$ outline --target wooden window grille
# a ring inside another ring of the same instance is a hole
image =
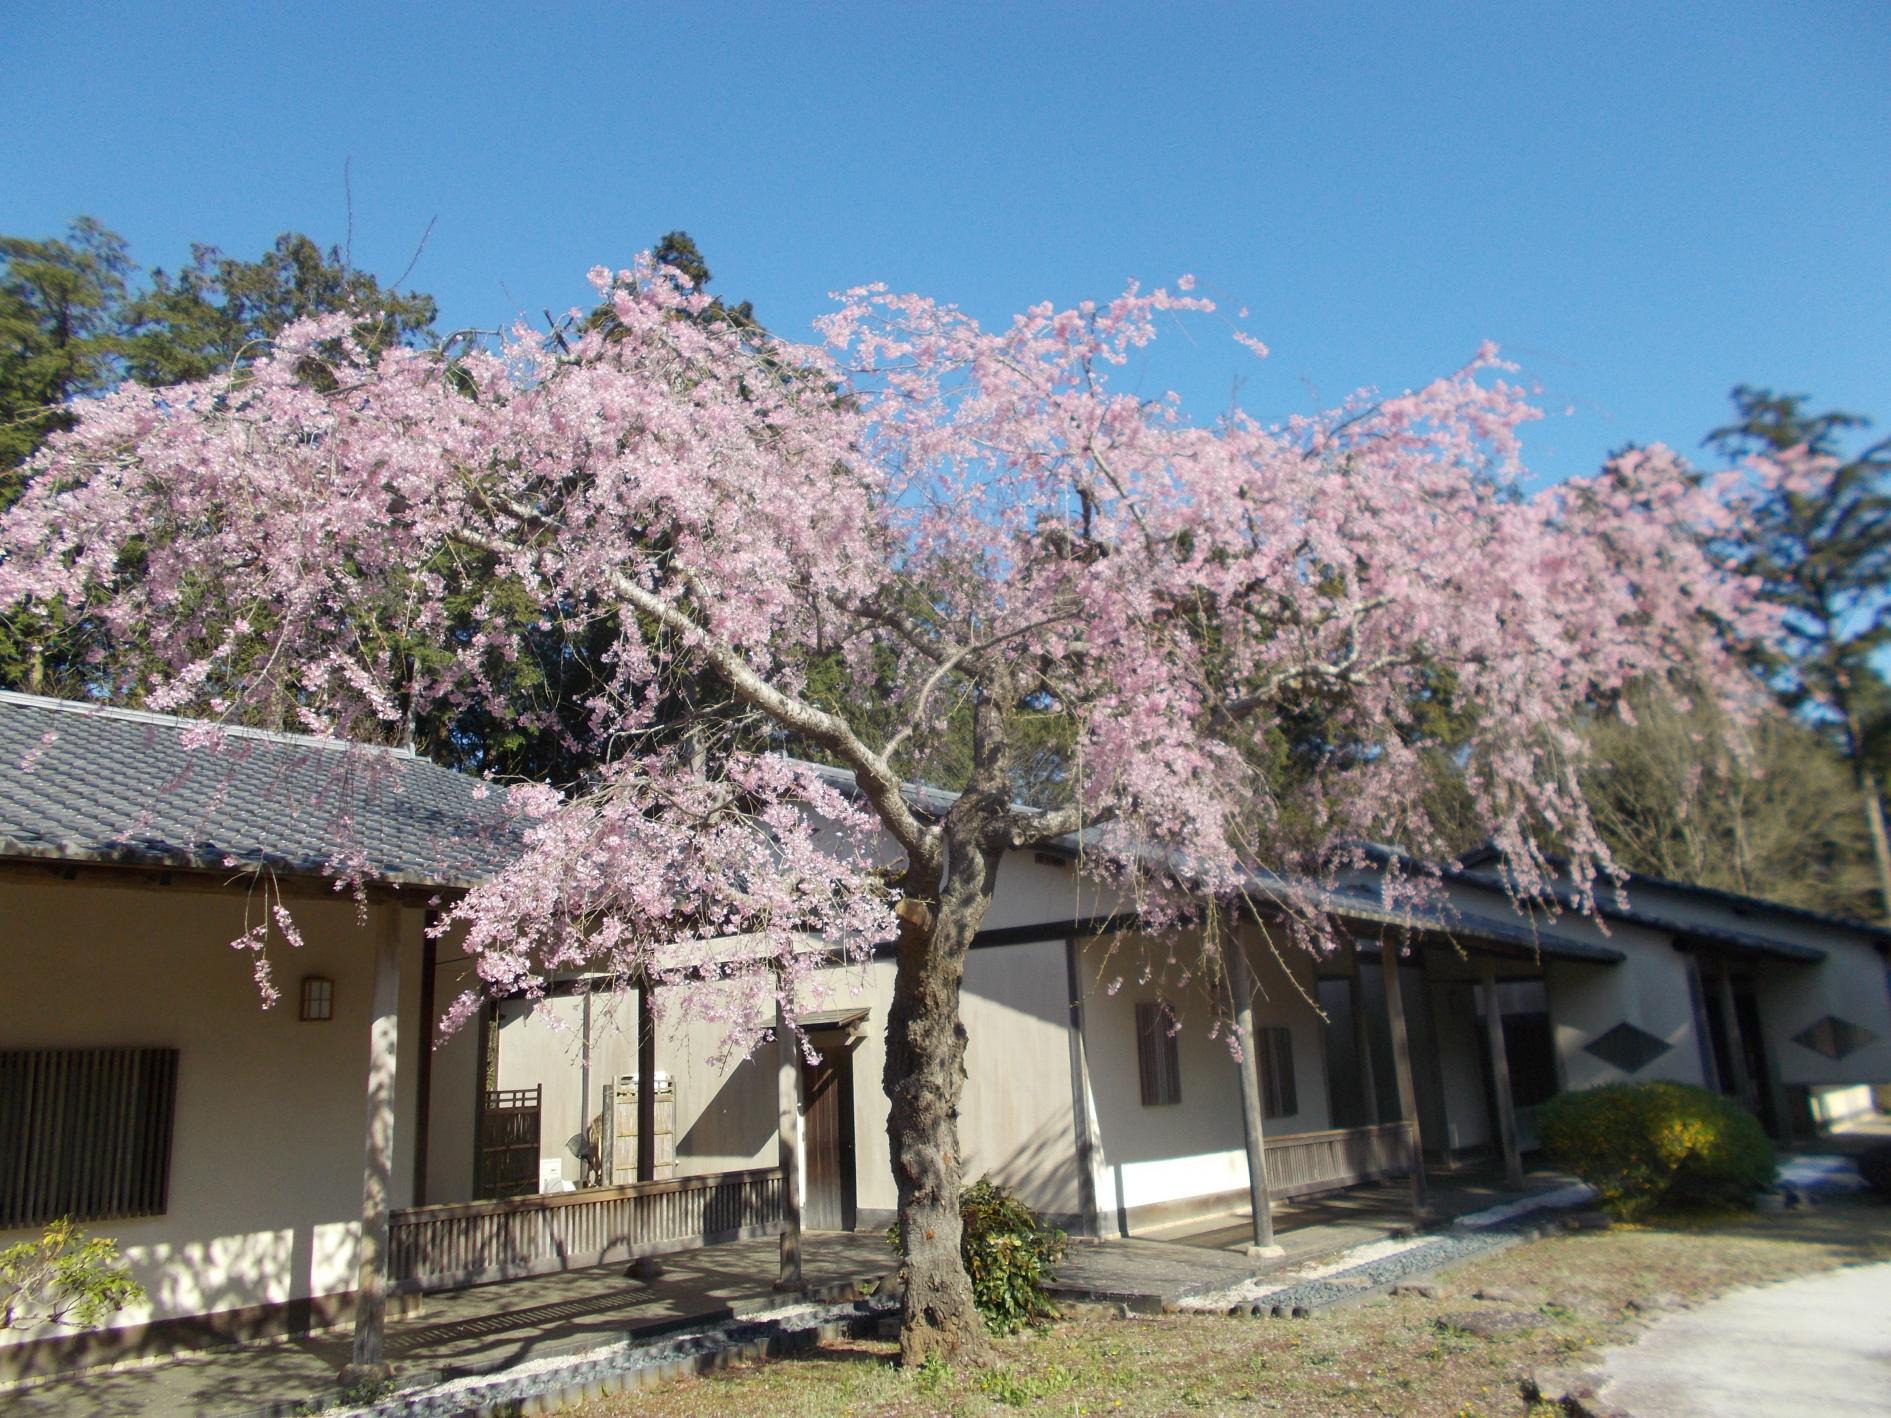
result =
[[[1136,1005],[1136,1016],[1141,1099],[1144,1106],[1172,1105],[1181,1103],[1178,1042],[1170,1012],[1161,1002],[1143,1002]]]
[[[1263,1117],[1270,1119],[1292,1116],[1298,1112],[1295,1082],[1291,1029],[1284,1027],[1260,1028],[1259,1059],[1263,1099]]]
[[[170,1047],[0,1050],[0,1230],[43,1226],[62,1217],[82,1222],[164,1214],[167,1208],[177,1074],[178,1052]]]
[[[305,1021],[332,1021],[334,1008],[334,983],[331,978],[311,975],[303,977],[300,988],[300,1020]]]

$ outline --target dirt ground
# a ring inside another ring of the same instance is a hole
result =
[[[893,1344],[859,1339],[825,1346],[809,1357],[732,1370],[628,1398],[572,1407],[571,1418],[724,1418],[862,1415],[1099,1414],[1479,1415],[1548,1415],[1556,1410],[1526,1402],[1522,1382],[1536,1369],[1579,1367],[1590,1350],[1632,1339],[1638,1327],[1662,1312],[1740,1288],[1851,1264],[1891,1260],[1891,1205],[1857,1200],[1774,1216],[1751,1214],[1662,1218],[1650,1223],[1556,1236],[1468,1263],[1436,1276],[1437,1296],[1397,1295],[1295,1321],[1183,1315],[1127,1319],[1078,1315],[999,1344],[1000,1364],[982,1373],[932,1365],[908,1372],[893,1364]]]

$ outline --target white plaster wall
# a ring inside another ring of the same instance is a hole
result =
[[[1885,959],[1870,947],[1839,940],[1825,942],[1826,959],[1815,966],[1768,962],[1754,969],[1760,1015],[1768,1055],[1775,1060],[1783,1083],[1817,1085],[1869,1084],[1891,1082],[1891,992]],[[1872,1032],[1874,1039],[1838,1061],[1795,1041],[1792,1037],[1829,1014]]]
[[[1176,999],[1183,1025],[1177,1037],[1181,1103],[1146,1107],[1141,1102],[1135,1014],[1136,1003],[1161,997],[1156,984],[1139,984],[1140,962],[1147,952],[1166,958],[1167,946],[1133,937],[1085,942],[1082,964],[1086,1040],[1099,1145],[1099,1203],[1106,1231],[1125,1224],[1135,1209],[1244,1192],[1248,1182],[1237,1069],[1224,1037],[1210,1038],[1213,1011],[1207,1000]],[[1260,942],[1250,942],[1249,956],[1257,986],[1255,1028],[1286,1027],[1292,1031],[1297,1113],[1265,1122],[1270,1136],[1330,1127],[1320,1019],[1300,991],[1313,995],[1312,963],[1283,953],[1284,965]]]
[[[1009,852],[1000,866],[995,895],[982,927],[986,930],[1028,925],[1066,926],[1071,921],[1110,915],[1121,907],[1122,901],[1116,892],[1084,876],[1074,861],[1026,850]]]
[[[1667,944],[1640,939],[1650,933],[1621,925],[1613,942],[1630,952],[1623,965],[1593,965],[1559,960],[1548,962],[1546,974],[1548,1002],[1563,1088],[1573,1091],[1621,1081],[1671,1080],[1699,1085],[1706,1082],[1687,978],[1687,957]],[[1670,1049],[1631,1075],[1586,1051],[1587,1044],[1620,1022],[1627,1022],[1669,1043]]]
[[[481,1078],[477,1023],[470,1021],[452,1034],[435,1038],[431,1074],[426,1190],[416,1201],[427,1204],[472,1201],[475,1185],[475,1147]],[[452,997],[442,990],[435,993],[436,1021]]]
[[[306,946],[271,948],[283,1003],[263,1011],[245,957],[228,948],[245,927],[243,895],[181,886],[95,885],[82,873],[75,882],[0,880],[0,918],[9,924],[0,944],[0,1047],[168,1046],[180,1051],[168,1209],[163,1216],[101,1222],[85,1229],[115,1239],[151,1300],[119,1313],[114,1326],[352,1290],[361,1202],[373,957],[380,921],[358,927],[353,903],[326,899],[294,903]],[[395,1129],[394,1206],[410,1202],[419,1032],[411,1023],[417,1016],[423,912],[402,910],[402,986]],[[295,991],[303,973],[334,979],[335,1018],[318,1024],[298,1021]],[[0,1232],[0,1248],[37,1232]]]
[[[1016,1190],[1033,1208],[1069,1213],[1078,1209],[1063,943],[1059,940],[981,948],[969,955],[961,1003],[968,1036],[967,1075],[960,1110],[960,1139],[968,1181],[988,1172]],[[677,1019],[659,1035],[659,1067],[670,1073],[675,1086],[678,1172],[683,1175],[775,1165],[778,1154],[776,1057],[773,1042],[719,1064],[710,1061],[722,1034],[719,1025]],[[895,969],[892,959],[878,959],[864,971],[844,966],[823,973],[824,995],[802,1001],[804,1008],[867,1008],[864,1035],[853,1048],[856,1201],[865,1224],[877,1224],[897,1208],[886,1129],[888,1107],[882,1085],[886,1029]]]
[[[588,996],[590,1018],[587,1057],[586,995],[558,994],[536,1002],[506,1001],[498,1009],[497,1089],[541,1088],[540,1164],[557,1162],[562,1180],[577,1183],[583,1176],[579,1149],[587,1129],[596,1125],[601,1115],[603,1087],[621,1075],[637,1071],[637,1003],[635,990],[598,990]]]

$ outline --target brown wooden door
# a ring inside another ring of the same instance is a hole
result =
[[[855,1221],[852,1053],[837,1043],[823,1050],[819,1063],[803,1062],[804,1114],[807,1190],[804,1200],[803,1225],[810,1230],[853,1230]]]

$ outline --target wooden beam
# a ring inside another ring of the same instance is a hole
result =
[[[779,1290],[799,1290],[802,1286],[802,1200],[804,1188],[804,1149],[802,1144],[801,1063],[799,1040],[783,1021],[777,1024],[778,1129],[778,1159],[782,1175],[784,1227],[780,1238],[780,1273],[774,1287]]]
[[[1258,1037],[1253,1025],[1253,981],[1243,943],[1233,931],[1223,935],[1222,954],[1227,967],[1227,982],[1240,1051],[1238,1069],[1252,1220],[1251,1255],[1257,1252],[1279,1253],[1275,1239],[1265,1155],[1264,1110],[1259,1071]]]
[[[1498,1129],[1505,1165],[1507,1184],[1516,1189],[1523,1185],[1520,1152],[1495,961],[1493,957],[1486,955],[1482,957],[1483,988],[1488,1042],[1493,1079]]]
[[[655,1180],[657,1066],[655,1021],[651,983],[647,976],[638,989],[638,1056],[639,1086],[637,1098],[638,1147],[636,1169],[636,1181]]]
[[[381,929],[376,944],[369,1055],[362,1216],[357,1280],[355,1324],[350,1364],[342,1372],[343,1384],[388,1374],[384,1341],[388,1278],[387,1249],[393,1168],[398,1025],[401,907],[390,904],[381,906]]]
[[[1724,1034],[1735,1096],[1745,1106],[1757,1112],[1757,1101],[1747,1064],[1734,994],[1731,974],[1723,962],[1717,974]]]
[[[1097,1143],[1091,1105],[1091,1087],[1084,1027],[1081,940],[1073,935],[1065,941],[1069,1025],[1067,1030],[1071,1083],[1072,1114],[1078,1172],[1077,1185],[1082,1234],[1096,1238],[1102,1233],[1095,1174]]]
[[[1380,948],[1386,1003],[1402,1122],[1406,1124],[1409,1136],[1410,1172],[1413,1215],[1421,1219],[1428,1218],[1430,1209],[1423,1163],[1422,1144],[1412,1069],[1408,1024],[1403,1010],[1397,947],[1391,940],[1384,940]]]
[[[423,918],[425,931],[422,950],[419,1009],[421,1040],[416,1063],[416,1105],[411,1206],[427,1204],[433,1051],[435,1039],[438,940],[430,933],[437,920],[437,911],[427,910]]]
[[[1354,1051],[1358,1083],[1362,1092],[1365,1111],[1364,1123],[1368,1126],[1376,1126],[1381,1120],[1371,1040],[1358,943],[1354,938],[1350,948],[1350,968],[1347,978]]]

